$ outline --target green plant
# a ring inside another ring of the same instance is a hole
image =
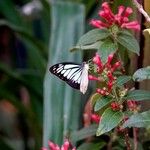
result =
[[[104,20],[92,20],[91,25],[97,28],[88,32],[80,38],[76,46],[71,49],[71,51],[82,50],[97,50],[97,53],[85,64],[89,65],[89,74],[88,79],[96,81],[96,89],[94,93],[90,99],[94,113],[97,113],[90,116],[86,115],[98,124],[98,126],[94,126],[90,128],[83,129],[77,133],[75,131],[72,135],[71,138],[73,142],[83,139],[95,134],[95,130],[97,127],[96,135],[99,136],[104,134],[108,134],[109,131],[112,131],[109,141],[107,145],[107,149],[112,149],[112,147],[120,149],[126,147],[128,150],[133,149],[137,150],[138,145],[138,141],[137,137],[138,135],[137,128],[142,127],[146,128],[149,127],[149,119],[150,115],[149,111],[141,112],[140,107],[137,101],[150,100],[150,92],[148,91],[131,88],[128,88],[127,83],[129,83],[131,80],[137,82],[147,79],[149,79],[150,72],[149,71],[149,67],[140,69],[136,71],[133,75],[126,75],[125,68],[121,54],[121,51],[126,51],[134,53],[139,55],[140,50],[138,42],[128,29],[139,31],[141,27],[137,21],[129,21],[129,15],[131,15],[133,11],[130,7],[119,6],[117,14],[114,14],[111,10],[107,2],[102,3],[102,10],[99,11],[99,16]],[[54,68],[55,74],[57,76],[65,76],[61,79],[67,82],[66,79],[74,81],[77,78],[66,78],[69,76],[69,72],[66,77],[64,71],[65,72],[69,71],[70,68],[65,70],[65,64],[61,63],[64,65],[64,69]],[[129,132],[128,128],[133,127],[133,142],[129,136]],[[124,139],[125,145],[121,143],[120,139]],[[86,76],[83,77],[81,72],[81,82],[84,77],[87,78]],[[54,150],[56,149],[56,146],[50,148]],[[94,149],[99,149],[100,147],[99,145]],[[119,143],[118,146],[114,144],[115,142]],[[83,64],[82,73],[84,70],[84,65]],[[87,146],[86,145],[81,148],[83,149]],[[91,148],[91,150],[94,146],[94,143]],[[81,86],[80,88],[82,93]]]

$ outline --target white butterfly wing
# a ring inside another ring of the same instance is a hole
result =
[[[80,89],[80,90],[84,95],[86,93],[88,85],[89,80],[88,79],[88,75],[89,65],[88,64],[84,64],[83,70],[81,76]]]
[[[58,77],[62,80],[64,81],[72,87],[76,89],[80,89],[81,78],[83,69],[83,65],[68,62],[64,62],[62,63],[56,64],[50,67],[50,69],[49,69],[51,73],[52,73]]]

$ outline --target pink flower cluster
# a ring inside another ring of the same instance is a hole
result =
[[[113,72],[121,66],[121,62],[119,61],[118,61],[112,65],[111,63],[114,56],[114,54],[110,54],[107,59],[107,61],[104,65],[102,62],[100,57],[98,53],[96,53],[96,54],[93,58],[93,63],[96,64],[97,68],[96,69],[98,76],[98,77],[91,75],[89,75],[89,80],[95,80],[99,82],[105,82],[106,84],[106,88],[105,85],[102,89],[100,88],[97,89],[96,92],[104,96],[109,94],[111,92],[114,82],[116,78],[113,74]]]
[[[75,147],[71,148],[73,147],[72,146],[68,139],[66,139],[64,143],[61,147],[61,148],[56,144],[50,141],[48,143],[50,150],[68,150],[72,149],[72,150],[76,150],[76,148]],[[47,150],[49,149],[44,147],[40,150]]]
[[[92,19],[90,23],[93,26],[97,28],[101,28],[100,29],[104,28],[108,28],[112,26],[113,25],[117,25],[119,27],[123,28],[136,30],[140,30],[140,26],[138,22],[136,21],[129,21],[129,17],[133,12],[132,8],[128,7],[126,8],[123,6],[119,6],[118,9],[118,13],[116,14],[113,13],[109,6],[107,2],[104,2],[102,5],[102,10],[100,10],[98,14],[104,21],[99,20],[95,19]]]

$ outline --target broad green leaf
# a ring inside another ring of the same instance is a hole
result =
[[[101,95],[97,93],[94,93],[90,98],[90,99],[92,106],[94,106],[97,100],[101,98]]]
[[[130,100],[140,101],[143,100],[150,100],[150,92],[149,91],[141,90],[131,90],[133,91],[129,91],[126,96],[125,99]]]
[[[145,111],[147,112],[138,113],[133,115],[123,124],[123,128],[130,127],[150,127],[150,111]]]
[[[103,62],[104,64],[106,62],[109,54],[114,53],[115,53],[115,52],[118,48],[117,43],[115,43],[111,40],[113,39],[108,39],[104,40],[100,47],[98,51],[100,55],[101,59]]]
[[[85,10],[83,5],[76,3],[65,1],[59,1],[51,4],[51,33],[49,46],[48,61],[48,65],[45,76],[44,81],[44,119],[43,144],[46,148],[47,146],[49,138],[56,143],[61,145],[63,141],[63,138],[69,134],[70,130],[73,131],[77,130],[79,127],[79,123],[78,121],[80,116],[80,112],[79,110],[82,102],[81,99],[81,93],[78,91],[73,89],[69,86],[57,78],[50,74],[48,68],[53,64],[64,61],[71,61],[81,63],[82,59],[81,52],[77,53],[69,53],[68,49],[74,45],[83,33],[84,29],[84,14]]]
[[[99,150],[103,148],[106,144],[104,141],[102,141],[98,142],[94,143],[96,142],[88,143],[86,143],[86,142],[82,144],[82,145],[77,148],[77,150]]]
[[[147,67],[138,69],[133,75],[133,80],[135,81],[139,81],[137,82],[142,81],[146,79],[150,79],[150,66]]]
[[[94,124],[93,125],[86,127],[83,128],[78,131],[76,131],[72,132],[71,137],[72,142],[75,143],[78,141],[82,140],[89,137],[96,135],[96,130],[97,132],[98,125]]]
[[[108,30],[104,29],[94,29],[90,31],[83,35],[79,40],[77,44],[78,46],[82,46],[91,44],[103,39],[107,38],[110,34]]]
[[[116,85],[119,87],[121,87],[126,83],[131,80],[131,76],[123,75],[125,76],[121,76],[117,78]]]
[[[78,50],[98,50],[100,47],[102,43],[103,42],[99,41],[97,42],[89,45],[81,46],[76,46],[71,48],[70,51],[72,52]]]
[[[107,105],[111,102],[112,102],[112,99],[111,98],[105,97],[104,96],[100,98],[96,101],[94,108],[94,111],[98,111],[103,108],[103,107]]]
[[[96,135],[99,136],[107,132],[108,132],[114,128],[122,121],[123,117],[123,113],[119,111],[114,111],[110,108],[107,108],[102,115],[102,118],[99,124],[98,131],[97,129]]]
[[[130,36],[134,36],[133,35],[130,31],[129,33],[129,30],[123,29],[119,31],[118,34],[125,34]]]
[[[140,49],[139,44],[135,38],[135,37],[128,34],[123,33],[119,33],[121,34],[118,34],[117,39],[118,43],[120,43],[122,45],[128,50],[139,55],[139,53]]]

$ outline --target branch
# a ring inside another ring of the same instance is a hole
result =
[[[138,129],[134,127],[133,130],[134,142],[134,150],[138,150],[138,142],[137,135]]]
[[[137,2],[137,0],[132,0],[134,5],[135,5],[140,13],[143,14],[143,15],[147,21],[148,22],[150,22],[150,16],[146,13],[148,12],[144,12],[146,11],[144,10],[142,5]]]
[[[127,147],[127,150],[131,150],[131,146],[129,140],[128,130],[126,128],[124,131],[125,141],[125,143]]]

